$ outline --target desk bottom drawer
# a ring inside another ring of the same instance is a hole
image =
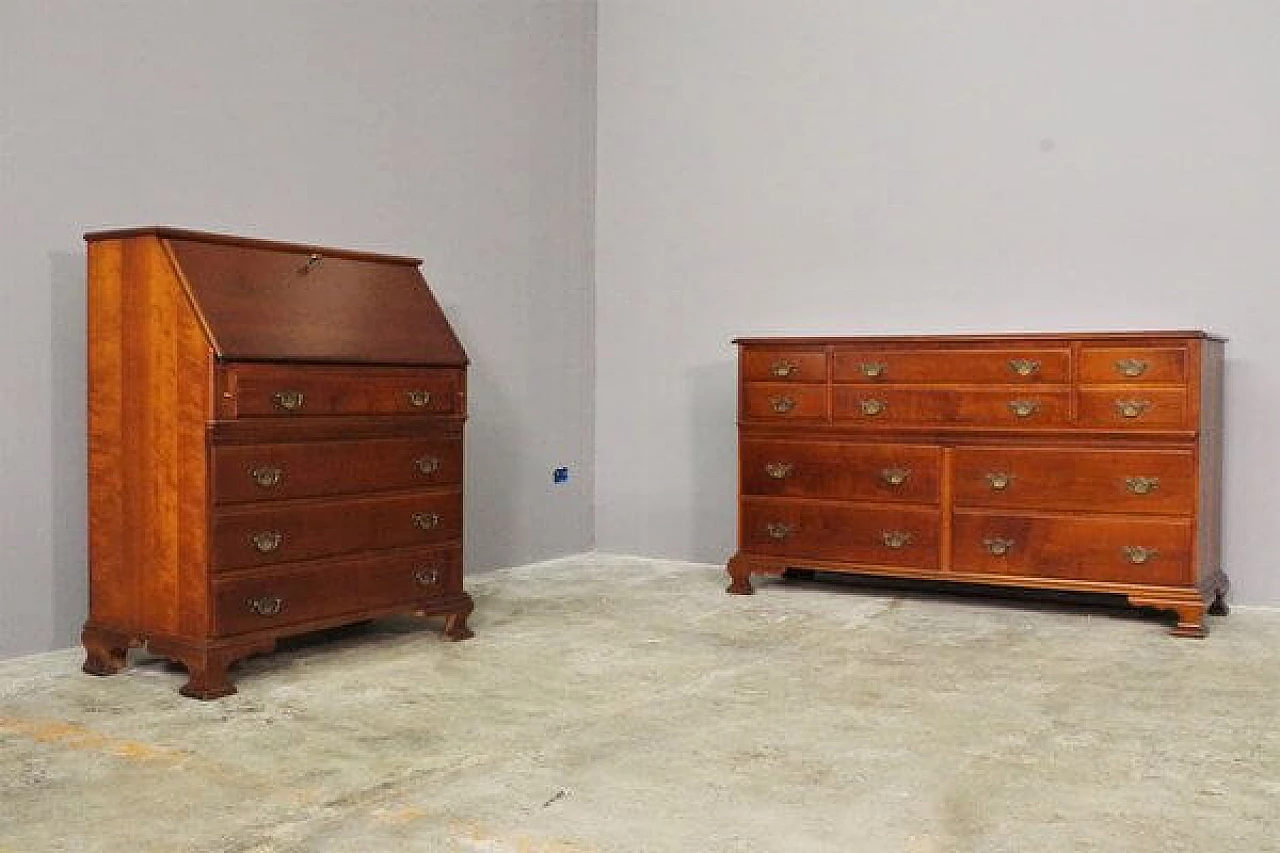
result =
[[[1187,520],[1122,517],[1078,517],[1028,514],[1022,515],[959,511],[954,515],[953,540],[953,571],[1016,577],[1048,578],[1183,587],[1191,582],[1192,524]]]
[[[356,620],[363,612],[436,597],[462,590],[461,550],[457,545],[439,548],[386,552],[366,557],[353,557],[276,570],[267,569],[214,582],[215,631],[220,635],[231,635],[334,618],[349,614]]]

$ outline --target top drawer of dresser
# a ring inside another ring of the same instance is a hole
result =
[[[1037,346],[984,349],[954,347],[913,349],[909,348],[844,346],[835,348],[833,358],[833,381],[844,383],[961,384],[1066,384],[1070,382],[1070,351],[1068,347]]]
[[[827,355],[825,347],[745,347],[741,355],[743,380],[750,381],[821,383],[827,381]]]
[[[285,417],[367,415],[451,415],[464,413],[462,370],[454,368],[385,368],[348,366],[232,364],[219,369],[217,377],[218,413],[223,418],[252,417]]]
[[[1187,382],[1190,372],[1188,364],[1190,354],[1186,346],[1173,342],[1166,344],[1128,346],[1120,345],[1085,345],[1081,348],[1079,376],[1081,384],[1111,384],[1120,385],[1143,384],[1182,384]]]

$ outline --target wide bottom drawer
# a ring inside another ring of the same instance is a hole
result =
[[[781,499],[754,498],[742,500],[742,545],[753,553],[802,558],[823,558],[848,562],[936,569],[939,561],[939,512],[933,508],[801,501]]]
[[[452,547],[381,553],[371,557],[339,559],[302,567],[265,571],[214,582],[215,631],[222,636],[310,622],[349,614],[358,619],[363,612],[437,597],[462,590],[461,549]]]
[[[1050,578],[1182,587],[1191,581],[1192,527],[1190,521],[1124,517],[1075,517],[1044,515],[1019,515],[956,511],[953,526],[953,571],[1019,577]]]

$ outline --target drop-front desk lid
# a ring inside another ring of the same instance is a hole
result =
[[[166,227],[149,227],[87,233],[86,241],[158,239],[173,277],[186,290],[219,359],[234,360],[459,366],[467,364],[467,356],[420,272],[420,259],[206,233]]]

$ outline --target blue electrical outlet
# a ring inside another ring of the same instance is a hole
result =
[[[553,470],[553,483],[560,484],[567,482],[569,479],[569,467],[558,467]]]

